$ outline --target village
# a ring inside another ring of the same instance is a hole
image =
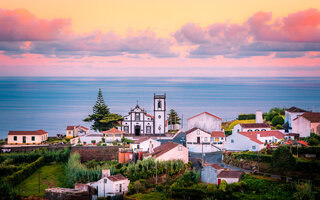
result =
[[[241,199],[245,197],[246,193],[259,194],[259,188],[253,190],[247,181],[268,181],[269,187],[278,187],[278,183],[292,184],[296,181],[306,184],[319,185],[319,157],[320,113],[306,110],[297,107],[283,108],[272,108],[268,114],[256,109],[253,114],[240,114],[237,119],[226,122],[220,117],[205,111],[187,118],[187,126],[183,128],[183,121],[172,108],[168,113],[166,94],[153,94],[153,112],[151,116],[138,102],[125,116],[111,113],[105,118],[100,119],[102,126],[96,121],[88,118],[94,118],[93,114],[83,121],[93,121],[92,128],[81,125],[70,125],[66,127],[65,134],[59,134],[55,137],[49,137],[48,132],[39,128],[39,130],[10,130],[5,144],[1,145],[0,168],[4,172],[1,176],[1,180],[10,184],[2,187],[7,189],[7,195],[24,197],[37,195],[46,199],[123,199],[147,199],[154,194],[159,199],[181,199],[197,197],[202,198],[213,197],[217,199],[225,199],[228,190]],[[50,179],[44,180],[46,175],[36,171],[40,168],[51,163],[65,163],[64,175],[67,183],[61,186]],[[100,109],[106,109],[101,91],[99,91],[97,102],[93,110],[98,113]],[[36,193],[28,193],[28,185],[26,180],[36,179],[34,187],[39,187]],[[293,195],[294,192],[298,193],[300,189],[291,189],[291,195],[281,190],[277,196]],[[19,193],[10,192],[10,187],[14,188],[18,186]]]

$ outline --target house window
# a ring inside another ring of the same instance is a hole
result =
[[[14,141],[17,141],[17,136],[14,136]]]
[[[257,131],[259,131],[259,129],[254,130]]]
[[[268,141],[271,142],[271,140]]]
[[[256,148],[256,146],[252,146],[252,149],[255,150]]]
[[[250,130],[249,128],[248,132],[252,132],[251,128]]]
[[[33,141],[35,141],[35,136],[32,136],[31,139]]]
[[[222,138],[221,136],[221,140],[224,140],[223,136]]]
[[[234,141],[235,140],[231,139],[231,143],[234,143]]]
[[[135,120],[138,121],[140,120],[140,113],[136,113],[135,116]]]
[[[269,141],[265,140],[265,144],[266,143]]]
[[[71,132],[71,131],[69,131],[68,133],[70,136]]]
[[[140,147],[140,145],[137,145],[137,149],[141,148]]]
[[[200,130],[197,130],[197,135],[200,135]]]
[[[182,147],[180,145],[178,148],[179,151],[182,151]]]
[[[240,132],[240,129],[237,129],[237,132]]]
[[[266,131],[266,129],[262,129],[261,131]]]
[[[124,130],[127,134],[129,131],[129,127],[128,126],[124,126]]]
[[[151,133],[151,126],[146,126],[146,131],[147,133]]]
[[[275,142],[277,142],[277,139],[275,139]]]
[[[204,141],[207,142],[208,140],[208,138],[206,137],[204,137]]]

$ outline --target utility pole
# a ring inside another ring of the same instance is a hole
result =
[[[202,161],[204,164],[203,151],[203,141],[202,144]]]

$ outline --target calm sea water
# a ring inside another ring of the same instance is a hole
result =
[[[167,109],[175,109],[185,119],[200,112],[207,111],[221,117],[224,121],[236,118],[239,113],[253,113],[257,110],[267,111],[274,106],[285,107],[295,106],[314,111],[320,111],[320,78],[194,78],[57,78],[53,77],[47,78],[14,78],[0,77],[0,138],[5,138],[9,130],[33,130],[42,129],[48,132],[50,136],[60,133],[65,133],[66,125],[79,125],[90,126],[90,124],[81,121],[92,112],[92,107],[96,100],[98,89],[102,89],[105,101],[113,113],[128,114],[130,108],[135,106],[138,100],[140,106],[144,108],[151,114],[153,109],[153,93],[161,94],[167,92]]]

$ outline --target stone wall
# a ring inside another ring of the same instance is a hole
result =
[[[70,146],[70,144],[60,144],[56,145],[45,145],[23,146],[9,146],[11,147],[1,146],[0,148],[2,152],[2,149],[10,150],[10,152],[25,152],[32,151],[37,149],[41,149],[56,150],[65,148]]]
[[[81,161],[84,162],[91,160],[101,161],[114,160],[118,160],[118,154],[120,146],[77,146],[73,146],[70,153],[77,152],[79,153],[81,157]]]

